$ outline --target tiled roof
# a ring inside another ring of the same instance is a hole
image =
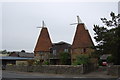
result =
[[[89,33],[88,30],[85,29],[85,27],[84,23],[81,23],[77,25],[77,27],[76,31],[72,45],[73,50],[75,48],[77,48],[90,47],[94,45],[91,38]]]
[[[20,57],[33,58],[34,57],[34,53],[22,52],[10,52],[12,53],[8,56],[15,57]]]
[[[19,57],[34,57],[34,54],[32,53],[21,52],[17,55],[19,55]]]
[[[57,43],[53,43],[53,45],[60,45],[65,44],[72,45],[63,41],[61,41]]]
[[[46,27],[43,27],[39,36],[36,46],[34,50],[34,52],[40,52],[38,51],[43,52],[50,51],[51,46],[52,48],[52,43],[47,29]]]
[[[100,55],[100,59],[105,60],[110,56],[112,55],[110,54],[105,54],[101,56]]]
[[[28,58],[24,57],[16,57],[6,56],[2,56],[1,58],[0,56],[0,60],[26,60],[33,59],[35,58],[30,58],[26,57]]]

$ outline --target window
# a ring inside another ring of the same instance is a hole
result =
[[[80,50],[82,51],[80,52],[85,53],[86,52],[86,48],[84,48]]]
[[[64,49],[64,52],[68,52],[68,49]]]
[[[84,53],[86,52],[86,48],[83,49]]]
[[[79,49],[81,50],[81,53],[83,53],[83,49]]]
[[[53,55],[56,55],[56,50],[53,50]]]

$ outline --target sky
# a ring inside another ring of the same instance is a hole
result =
[[[0,48],[4,50],[5,49],[9,51],[20,51],[24,49],[25,50],[29,52],[31,52],[34,50],[40,31],[42,30],[35,27],[42,26],[42,20],[44,20],[49,32],[51,39],[52,42],[54,43],[62,41],[72,44],[77,25],[69,25],[78,21],[76,17],[78,14],[83,23],[85,23],[87,29],[88,29],[92,39],[94,42],[94,44],[96,44],[94,38],[93,39],[94,35],[93,26],[95,24],[102,26],[105,25],[101,22],[100,18],[105,17],[109,19],[110,17],[109,15],[111,11],[118,13],[118,2],[1,2],[0,5],[0,26],[2,26],[0,30],[0,35],[1,39],[0,44],[1,44]]]

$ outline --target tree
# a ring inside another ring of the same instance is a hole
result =
[[[65,65],[69,64],[68,61],[70,58],[70,54],[65,52],[61,52],[60,54],[60,58],[61,64]]]
[[[25,50],[22,50],[20,51],[25,53]]]
[[[120,21],[119,23],[120,19],[120,14],[116,15],[114,15],[116,14],[112,12],[110,13],[111,19],[112,20],[108,20],[105,18],[101,18],[101,19],[104,24],[104,26],[102,27],[97,26],[99,25],[94,25],[94,29],[93,30],[95,31],[95,35],[96,35],[94,38],[98,44],[96,47],[95,45],[96,51],[94,51],[100,55],[105,54],[112,54],[113,58],[114,65],[115,64],[119,64],[120,66],[120,58],[119,60],[120,56],[120,48],[119,50],[120,46]]]
[[[7,50],[4,50],[0,52],[3,54],[7,54],[8,53]]]

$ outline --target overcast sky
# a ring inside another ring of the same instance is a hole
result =
[[[27,51],[32,52],[33,51],[35,46],[41,29],[36,28],[37,26],[41,26],[42,20],[44,20],[47,27],[49,31],[50,36],[53,43],[61,41],[64,41],[69,43],[72,44],[76,28],[76,25],[71,25],[69,24],[77,22],[76,17],[78,14],[83,23],[85,23],[87,29],[88,29],[91,36],[94,42],[95,43],[94,39],[93,39],[94,35],[93,26],[95,24],[97,24],[101,26],[103,25],[100,19],[100,18],[104,17],[109,18],[111,17],[109,15],[111,11],[118,13],[118,2],[71,2],[73,3],[65,2],[31,2],[33,3],[25,2],[6,2],[4,3],[0,3],[0,25],[2,25],[2,35],[0,33],[0,35],[2,38],[2,49],[5,49],[9,51],[20,51],[23,49]]]

